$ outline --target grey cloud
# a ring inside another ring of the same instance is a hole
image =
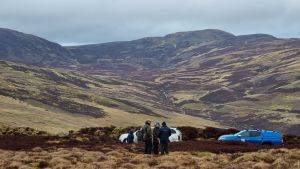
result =
[[[80,44],[104,42],[122,40],[129,40],[149,36],[161,36],[170,33],[181,31],[197,30],[211,28],[221,29],[236,34],[265,33],[271,34],[280,37],[300,37],[298,17],[300,16],[300,1],[296,0],[189,0],[8,0],[0,0],[0,26],[34,34],[62,44]]]

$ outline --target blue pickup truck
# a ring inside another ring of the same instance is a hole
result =
[[[246,142],[264,145],[281,145],[283,142],[282,135],[278,132],[274,131],[264,130],[251,129],[249,130],[243,130],[235,134],[227,135],[223,135],[218,138],[219,141],[234,142]]]

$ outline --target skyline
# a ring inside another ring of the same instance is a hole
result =
[[[75,1],[73,0],[33,0],[21,1],[13,0],[4,2],[0,0],[0,27],[4,28],[13,29],[22,32],[35,35],[63,45],[73,45],[86,44],[133,40],[145,37],[156,37],[176,32],[189,31],[208,29],[218,29],[238,35],[262,33],[272,35],[281,38],[300,38],[298,17],[300,14],[300,2],[296,0],[280,0],[276,1],[268,0],[254,0],[250,1],[242,0],[226,0],[222,1],[214,0],[195,0],[175,1],[167,0],[163,1],[155,0],[151,1],[141,0],[116,0],[112,1],[98,0]]]

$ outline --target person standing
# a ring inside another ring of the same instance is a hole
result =
[[[161,148],[161,153],[162,155],[167,154],[169,153],[168,149],[169,139],[170,135],[171,137],[171,130],[167,125],[165,121],[164,123],[163,121],[162,126],[159,130],[159,136]]]
[[[134,143],[134,134],[132,130],[130,130],[127,137],[127,143],[130,144]]]
[[[158,153],[159,155],[159,137],[160,123],[158,122],[157,121],[153,130],[153,153],[157,155]]]
[[[151,154],[152,150],[152,137],[151,122],[152,121],[148,120],[145,123],[145,124],[142,130],[143,134],[143,140],[145,144],[145,146],[144,153],[147,154]]]

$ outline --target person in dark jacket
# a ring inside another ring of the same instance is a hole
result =
[[[130,131],[129,132],[127,138],[127,142],[128,144],[132,144],[134,141],[134,135],[132,130]]]
[[[159,132],[160,126],[159,122],[156,122],[155,126],[153,130],[153,153],[157,155],[158,153],[159,155]]]
[[[144,127],[142,129],[143,136],[143,140],[145,144],[145,148],[144,153],[147,154],[151,154],[152,150],[152,137],[151,122],[150,120],[147,120],[145,123]]]
[[[170,135],[171,137],[171,129],[168,127],[167,126],[166,122],[164,122],[163,121],[162,126],[159,131],[159,136],[161,148],[161,153],[162,155],[167,154],[169,153],[168,149],[169,139]]]

